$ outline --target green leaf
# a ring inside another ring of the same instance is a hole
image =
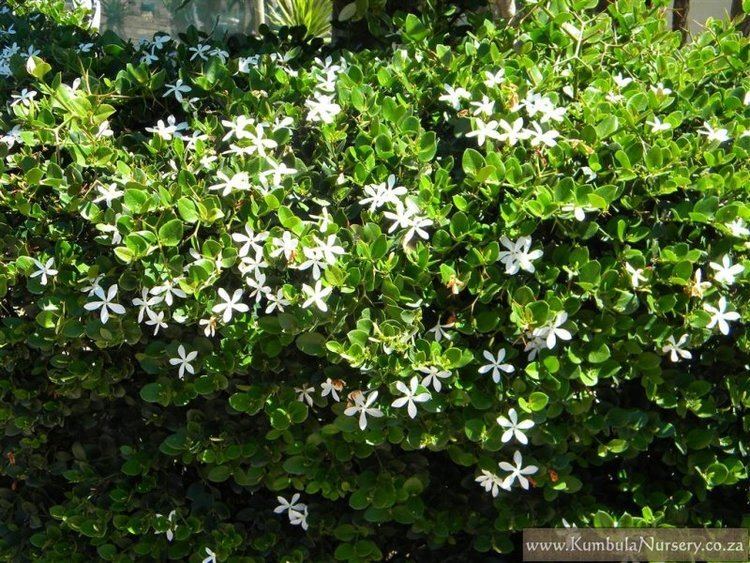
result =
[[[50,71],[52,67],[42,59],[36,56],[30,56],[27,60],[26,65],[26,69],[29,74],[34,77],[40,80]]]
[[[316,332],[302,333],[298,336],[295,342],[298,349],[309,355],[316,356],[325,356],[325,337],[321,334]]]
[[[190,199],[186,197],[182,197],[177,202],[178,213],[183,220],[188,223],[193,223],[198,221],[200,217],[195,203]]]
[[[619,122],[617,116],[608,116],[599,123],[595,128],[596,134],[599,139],[603,140],[609,137],[614,134],[617,130],[619,126]]]
[[[408,14],[405,21],[404,30],[404,37],[409,40],[415,42],[421,41],[427,37],[429,31],[420,19],[413,14]]]
[[[170,247],[178,245],[182,239],[183,235],[183,224],[181,220],[177,219],[172,219],[160,227],[158,232],[159,240],[162,245]]]

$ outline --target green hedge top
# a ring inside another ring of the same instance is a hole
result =
[[[727,24],[716,23],[684,48],[659,13],[622,0],[598,14],[588,0],[555,0],[528,6],[512,28],[475,13],[461,19],[455,10],[392,18],[394,46],[375,51],[315,53],[292,34],[220,43],[191,30],[179,42],[163,34],[137,46],[72,27],[81,14],[65,15],[61,3],[15,2],[0,17],[0,266],[0,417],[4,430],[0,469],[0,557],[55,561],[182,559],[193,561],[426,560],[513,549],[513,531],[532,526],[738,526],[747,522],[749,349],[744,320],[750,319],[748,244],[750,237],[750,44]]]

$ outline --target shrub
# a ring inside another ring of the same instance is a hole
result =
[[[241,561],[482,559],[476,552],[511,552],[519,530],[531,526],[737,526],[746,524],[749,343],[743,321],[750,317],[747,271],[750,127],[749,41],[719,22],[684,48],[656,11],[622,0],[598,14],[589,1],[555,1],[529,5],[514,28],[445,7],[455,24],[448,33],[435,31],[435,14],[394,16],[394,47],[320,55],[290,36],[218,44],[191,29],[179,42],[163,36],[136,46],[57,23],[63,18],[61,3],[26,3],[0,15],[0,96],[8,101],[0,113],[0,366],[0,415],[3,425],[0,553],[5,559],[51,561],[166,559]]]

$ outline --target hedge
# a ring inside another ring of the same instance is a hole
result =
[[[372,561],[501,560],[518,549],[518,531],[528,527],[748,526],[749,320],[750,176],[750,44],[730,24],[717,21],[685,47],[663,20],[659,3],[618,0],[601,13],[590,0],[529,3],[511,26],[449,3],[379,19],[384,40],[358,52],[305,42],[299,29],[220,42],[191,29],[178,40],[162,35],[134,46],[111,33],[89,34],[59,1],[11,1],[0,18],[0,287],[0,418],[3,430],[0,490],[0,560]]]

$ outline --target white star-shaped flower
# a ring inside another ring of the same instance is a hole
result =
[[[503,363],[506,355],[505,349],[500,348],[495,356],[487,350],[484,350],[482,356],[489,362],[478,369],[480,374],[484,374],[490,372],[493,380],[496,384],[500,383],[501,375],[501,371],[507,373],[513,373],[516,368],[512,365],[507,363]]]
[[[314,304],[321,312],[327,312],[328,308],[324,298],[331,294],[333,288],[329,287],[323,287],[321,280],[317,280],[315,285],[313,288],[307,284],[303,284],[302,288],[303,292],[307,295],[307,299],[303,302],[302,307],[307,308]]]
[[[93,295],[99,299],[85,304],[84,309],[91,311],[100,310],[100,319],[102,324],[106,324],[110,316],[110,312],[117,315],[121,315],[125,314],[125,309],[122,305],[113,302],[117,296],[118,288],[117,284],[113,284],[108,288],[106,292],[100,287],[94,288]]]
[[[533,420],[527,419],[519,422],[517,413],[515,409],[511,408],[508,412],[508,417],[500,416],[496,419],[498,424],[505,429],[501,439],[503,443],[508,443],[514,436],[517,441],[524,445],[528,444],[528,440],[523,431],[533,428],[534,424]]]
[[[740,264],[733,264],[730,255],[724,255],[721,263],[713,262],[709,263],[710,268],[715,271],[714,278],[717,282],[730,286],[734,284],[737,276],[744,272],[744,267]]]
[[[44,263],[43,263],[33,257],[32,259],[37,269],[30,276],[31,278],[40,277],[40,284],[43,286],[47,285],[48,277],[52,277],[58,274],[58,270],[54,269],[54,258],[50,258]]]
[[[166,89],[163,95],[165,98],[173,94],[175,98],[178,102],[183,102],[183,94],[186,94],[192,91],[191,87],[184,83],[183,79],[179,79],[173,84],[165,84]]]
[[[213,306],[212,312],[222,314],[223,322],[227,323],[231,321],[234,311],[242,313],[249,311],[249,306],[241,302],[243,295],[242,289],[235,290],[231,298],[225,289],[219,287],[218,292],[218,297],[223,301]]]
[[[367,426],[367,416],[378,418],[384,416],[381,410],[373,406],[378,396],[378,391],[372,391],[366,397],[364,393],[357,393],[353,400],[353,405],[345,409],[344,414],[347,416],[354,416],[359,415],[359,428],[364,431]]]
[[[410,381],[410,386],[408,387],[401,381],[396,382],[396,387],[403,395],[403,397],[398,398],[392,402],[391,407],[400,408],[406,405],[408,414],[412,419],[416,417],[417,411],[416,403],[426,402],[430,400],[431,396],[429,392],[418,393],[418,389],[420,384],[417,376],[413,376]]]
[[[723,295],[718,302],[718,308],[708,304],[704,304],[703,308],[711,314],[711,318],[707,328],[710,329],[717,325],[721,333],[725,335],[729,335],[729,326],[728,321],[735,321],[740,319],[739,313],[735,312],[727,312],[728,303],[725,297]]]
[[[538,471],[538,467],[533,465],[523,467],[523,461],[521,451],[516,450],[513,457],[515,466],[507,462],[500,462],[498,465],[501,470],[511,472],[504,480],[504,488],[510,489],[516,479],[524,490],[528,490],[529,486],[529,482],[526,476],[536,474]]]
[[[673,335],[668,336],[667,343],[662,347],[662,353],[670,355],[670,360],[675,363],[683,359],[691,359],[693,355],[682,347],[689,341],[689,336],[685,333],[676,342]]]
[[[178,376],[180,379],[184,379],[184,374],[186,371],[193,376],[195,372],[191,362],[197,358],[199,352],[193,351],[187,353],[184,345],[180,344],[177,351],[177,357],[171,358],[169,360],[169,364],[175,366],[179,366],[178,371]]]

